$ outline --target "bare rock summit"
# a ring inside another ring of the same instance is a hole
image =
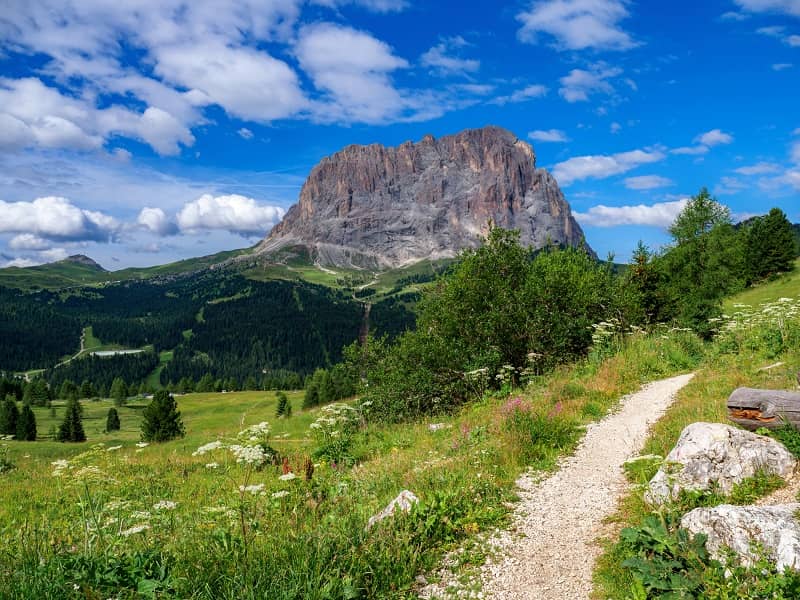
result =
[[[554,178],[545,170],[536,168],[533,148],[507,130],[491,126],[439,138],[428,135],[417,143],[407,142],[395,147],[351,145],[324,159],[314,167],[302,188],[298,201],[255,251],[267,256],[285,248],[301,246],[307,248],[314,260],[323,265],[344,267],[389,268],[404,266],[425,259],[452,258],[463,248],[479,246],[491,223],[504,228],[521,230],[521,243],[538,249],[549,243],[578,246],[585,245],[583,234]]]

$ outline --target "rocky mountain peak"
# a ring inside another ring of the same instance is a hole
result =
[[[407,265],[421,260],[454,257],[462,248],[479,246],[491,223],[501,227],[519,229],[523,243],[537,248],[549,243],[583,245],[583,235],[553,177],[545,169],[536,169],[534,148],[503,128],[488,126],[438,138],[426,134],[418,143],[405,142],[396,147],[385,147],[379,144],[348,146],[321,161],[312,170],[302,189],[297,203],[259,246],[256,252],[268,254],[289,246],[306,246],[320,264],[347,267],[389,268]]]

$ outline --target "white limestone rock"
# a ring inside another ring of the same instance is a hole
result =
[[[766,506],[747,506],[721,505],[709,508],[697,508],[684,515],[681,521],[681,526],[693,534],[702,533],[708,536],[706,546],[712,556],[718,560],[725,560],[725,548],[732,550],[739,558],[742,565],[751,566],[759,557],[759,549],[768,560],[776,564],[778,570],[782,571],[786,566],[800,571],[800,524],[794,514],[800,509],[800,503]]]
[[[645,498],[650,504],[660,505],[677,498],[682,490],[708,491],[714,486],[723,493],[729,494],[735,485],[761,471],[787,478],[793,473],[797,460],[783,445],[773,439],[723,424],[698,422],[687,426],[683,431],[676,445],[667,456],[663,465],[649,483]]]

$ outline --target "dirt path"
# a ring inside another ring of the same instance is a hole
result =
[[[627,484],[622,471],[623,462],[641,450],[650,425],[659,418],[672,402],[677,392],[691,380],[691,374],[649,383],[637,392],[623,398],[617,410],[589,428],[574,455],[564,459],[557,472],[538,482],[526,474],[518,480],[520,501],[515,510],[512,527],[489,540],[497,551],[496,557],[481,568],[482,593],[455,594],[461,597],[472,597],[500,600],[534,599],[573,600],[589,598],[592,590],[591,575],[600,549],[594,542],[602,530],[604,518],[612,514]],[[425,589],[423,597],[449,597],[441,587],[437,590]]]

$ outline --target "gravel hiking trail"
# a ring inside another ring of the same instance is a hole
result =
[[[517,482],[520,501],[515,508],[511,527],[489,538],[493,556],[481,567],[480,578],[482,592],[464,593],[445,589],[451,581],[444,573],[442,582],[423,590],[423,598],[473,597],[497,600],[539,599],[576,600],[589,598],[592,591],[592,572],[601,550],[595,541],[604,531],[604,519],[615,511],[620,497],[629,488],[621,466],[625,461],[639,453],[646,439],[650,425],[663,415],[678,393],[691,379],[692,373],[649,383],[638,391],[621,399],[619,406],[599,422],[589,426],[575,453],[561,461],[557,471],[543,479],[525,473]]]

